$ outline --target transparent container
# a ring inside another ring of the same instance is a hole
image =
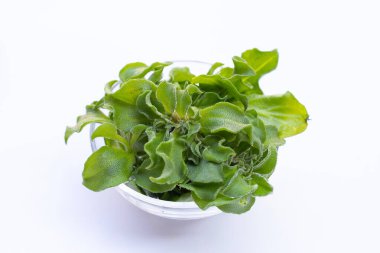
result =
[[[160,200],[142,194],[130,188],[126,184],[122,184],[116,187],[117,191],[126,199],[135,206],[148,213],[165,218],[179,220],[191,220],[204,218],[214,216],[221,213],[221,211],[215,207],[208,208],[207,210],[202,210],[193,202],[176,202]],[[174,67],[180,67],[185,66],[189,67],[191,72],[196,75],[206,73],[211,65],[208,63],[197,61],[191,61],[180,60],[176,61],[171,61],[174,63],[164,69],[163,78],[167,80],[170,69]],[[91,140],[91,147],[93,152],[94,152],[104,145],[104,140],[101,138],[96,138],[95,140]],[[98,124],[91,124],[90,129],[90,136],[92,133]],[[120,83],[116,83],[113,88],[117,89]]]

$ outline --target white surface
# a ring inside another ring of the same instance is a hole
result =
[[[233,1],[9,1],[0,0],[0,155],[1,167],[0,200],[0,252],[55,252],[291,252],[379,252],[380,172],[379,102],[380,68],[379,8],[374,1]],[[90,153],[87,131],[83,134],[74,136],[67,147],[63,144],[63,134],[66,124],[73,124],[76,115],[82,113],[85,104],[102,95],[104,83],[116,77],[119,69],[127,62],[140,60],[148,62],[171,59],[196,59],[206,61],[228,61],[232,56],[252,47],[263,49],[278,48],[280,53],[279,68],[262,81],[265,92],[278,93],[290,90],[307,106],[312,119],[308,131],[292,139],[280,151],[278,167],[271,180],[275,188],[274,194],[258,200],[252,211],[241,216],[225,215],[194,222],[179,222],[162,219],[145,214],[128,203],[114,189],[95,194],[81,186],[82,164]]]

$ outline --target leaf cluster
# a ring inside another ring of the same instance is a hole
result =
[[[213,64],[207,73],[195,76],[188,67],[172,68],[167,79],[162,78],[163,71],[171,62],[157,62],[149,65],[139,62],[127,64],[119,73],[120,81],[115,80],[106,84],[104,97],[86,107],[86,114],[78,117],[76,126],[66,128],[65,141],[75,132],[80,132],[86,124],[95,123],[100,124],[92,134],[92,138],[104,138],[106,145],[94,152],[86,161],[83,172],[83,184],[95,192],[124,183],[136,190],[149,196],[171,201],[194,201],[202,210],[214,205],[224,212],[241,214],[248,211],[254,203],[256,197],[270,194],[273,189],[268,180],[276,166],[278,146],[285,144],[284,138],[298,134],[306,129],[308,116],[306,109],[290,92],[280,95],[264,95],[259,84],[260,78],[277,67],[278,59],[277,51],[261,51],[257,49],[252,49],[232,58],[233,67],[224,66],[221,62]]]

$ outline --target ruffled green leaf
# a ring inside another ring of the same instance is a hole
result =
[[[206,200],[202,199],[199,197],[193,191],[192,193],[192,197],[194,201],[198,206],[200,208],[203,210],[205,210],[210,207],[213,206],[219,206],[228,204],[232,202],[234,200],[223,196],[219,195],[213,200]]]
[[[151,99],[152,91],[145,91],[145,92],[138,96],[137,101],[136,99],[136,104],[138,112],[143,115],[149,120],[151,120],[157,118],[165,118],[165,116],[161,114],[157,108],[152,104]]]
[[[222,131],[226,131],[232,133],[237,133],[250,126],[249,121],[245,116],[244,112],[237,106],[227,102],[221,102],[214,105],[200,110],[200,116],[201,130],[205,133],[216,133]]]
[[[191,105],[192,101],[191,97],[186,90],[183,90],[177,89],[176,94],[176,98],[177,102],[175,111],[176,111],[180,118],[182,118],[182,119],[186,117],[189,109]]]
[[[95,191],[100,191],[112,187],[116,186],[127,181],[132,173],[132,169],[134,162],[134,157],[133,153],[128,152],[118,149],[107,146],[103,146],[98,150],[91,154],[91,156],[87,160],[84,167],[83,176],[83,185],[89,189]]]
[[[77,118],[77,123],[75,126],[71,127],[67,127],[65,133],[65,142],[66,144],[68,140],[72,134],[76,132],[78,133],[87,125],[91,123],[103,123],[112,122],[111,120],[98,109],[94,109],[94,108],[90,106],[86,106],[86,114],[82,115]]]
[[[292,136],[300,133],[304,131],[307,126],[308,114],[305,107],[294,97],[292,93],[288,92],[282,95],[264,96],[259,96],[255,95],[249,97],[249,104],[248,111],[252,110],[256,111],[258,116],[266,125],[270,125],[275,126],[278,130],[280,138],[284,138]]]
[[[222,165],[204,160],[202,159],[200,163],[197,165],[188,165],[188,177],[192,182],[203,183],[219,183],[224,181],[223,173],[222,169]]]
[[[187,67],[176,67],[171,70],[169,74],[170,79],[168,80],[171,82],[176,82],[180,83],[185,82],[190,82],[194,76],[190,71],[191,70]]]
[[[235,86],[227,79],[219,75],[201,75],[194,77],[192,80],[193,83],[199,83],[200,88],[206,91],[208,91],[215,92],[219,94],[224,91],[224,92],[228,97],[236,99],[236,100],[241,102],[246,108],[248,104],[248,102],[247,97],[239,92]]]
[[[254,70],[252,68],[247,62],[246,60],[240,57],[236,56],[235,55],[232,59],[234,64],[234,74],[244,76],[253,76],[256,74]]]
[[[223,184],[213,183],[201,184],[203,183],[192,183],[190,184],[181,184],[180,186],[186,189],[191,191],[199,198],[203,200],[210,201],[215,200],[218,194],[222,188]]]
[[[133,63],[130,63],[126,65],[120,70],[119,75],[120,80],[125,81],[126,81],[129,79],[139,75],[145,71],[147,67],[147,65],[141,62],[137,62]]]
[[[128,104],[112,98],[111,96],[107,96],[106,99],[106,103],[112,107],[113,116],[113,120],[118,129],[127,132],[137,125],[142,124],[149,124],[149,122],[147,118],[143,115],[139,113],[137,107],[133,105]]]
[[[164,160],[165,165],[161,175],[158,177],[151,177],[150,180],[155,183],[160,184],[169,184],[178,183],[182,181],[187,174],[187,167],[184,161],[183,156],[183,152],[185,148],[185,142],[175,135],[172,135],[170,139],[159,144],[156,151],[159,156]]]
[[[273,172],[275,168],[277,161],[277,148],[273,146],[270,146],[264,153],[262,157],[259,161],[259,162],[254,165],[252,169],[255,173],[258,173],[267,177],[269,177]]]
[[[217,62],[213,64],[210,68],[207,73],[207,75],[213,75],[216,70],[220,67],[224,65],[223,63]]]
[[[135,105],[138,97],[140,95],[145,91],[155,91],[157,87],[154,83],[148,80],[142,79],[131,79],[121,84],[121,85],[120,89],[115,92],[111,95],[112,97],[113,98],[121,101],[131,105]]]
[[[227,204],[218,206],[218,208],[224,212],[229,213],[237,214],[241,214],[250,210],[253,205],[255,201],[255,199],[252,195],[248,194],[248,195],[235,199],[231,201]]]
[[[250,184],[256,186],[256,189],[253,194],[255,196],[265,196],[273,192],[273,187],[268,183],[266,178],[258,174],[255,174],[255,173],[251,175]]]
[[[232,178],[222,192],[223,195],[230,198],[238,198],[246,195],[251,193],[255,190],[256,186],[248,184],[244,179],[238,171]]]
[[[164,81],[159,84],[159,85],[156,92],[156,96],[159,103],[160,102],[164,108],[166,113],[171,114],[175,111],[177,103],[176,91],[176,87],[174,84]]]
[[[96,128],[94,132],[92,133],[91,138],[92,139],[94,139],[98,137],[101,137],[116,141],[122,144],[127,148],[131,148],[129,146],[129,144],[126,139],[119,135],[117,130],[116,126],[110,123],[104,123]]]
[[[235,156],[236,154],[234,150],[232,148],[224,146],[222,144],[224,140],[222,140],[217,143],[211,146],[206,147],[202,154],[204,159],[205,159],[211,162],[220,163],[227,161],[231,156]]]

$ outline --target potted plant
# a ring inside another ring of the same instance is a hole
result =
[[[257,49],[251,49],[242,53],[241,57],[232,57],[233,67],[227,67],[218,62],[213,64],[206,73],[194,75],[188,67],[172,67],[170,62],[157,62],[149,65],[139,62],[127,64],[119,73],[120,80],[115,80],[106,84],[104,97],[86,106],[86,114],[78,117],[76,126],[66,128],[65,141],[75,132],[79,132],[88,124],[92,124],[91,140],[104,140],[104,145],[93,145],[93,152],[85,163],[83,173],[83,185],[94,192],[117,186],[135,204],[152,213],[171,218],[198,218],[215,214],[219,211],[240,214],[250,210],[257,197],[266,196],[272,192],[272,187],[267,181],[275,169],[278,147],[285,143],[285,138],[301,133],[307,126],[308,114],[305,108],[290,92],[280,95],[264,95],[259,85],[260,78],[277,67],[278,59],[278,51],[261,51]],[[191,208],[193,216],[180,212],[186,207]],[[162,74],[170,67],[169,77],[165,78]],[[208,209],[213,211],[207,215]]]

